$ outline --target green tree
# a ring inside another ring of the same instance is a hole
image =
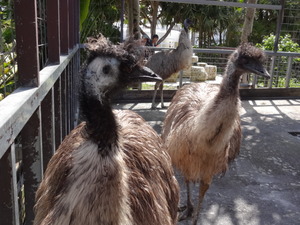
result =
[[[278,51],[293,52],[300,52],[300,48],[299,44],[293,41],[290,34],[287,34],[283,36],[280,36],[278,46]],[[272,32],[269,36],[264,36],[261,44],[257,44],[257,46],[265,50],[269,50],[273,51],[274,49],[275,36]]]
[[[285,79],[287,68],[287,58],[286,56],[282,56],[279,61],[276,65],[274,69],[275,73],[275,75],[273,78],[273,82],[272,86],[275,87],[284,87],[285,85]],[[300,52],[300,48],[299,44],[293,41],[290,34],[287,34],[283,36],[280,36],[278,46],[278,51],[291,52]],[[275,36],[272,32],[269,36],[264,36],[261,44],[256,44],[256,46],[261,48],[265,50],[268,50],[273,51],[274,49]],[[300,78],[297,74],[296,70],[297,69],[293,70],[291,75],[290,86],[293,87],[300,87]],[[299,64],[300,62],[300,58],[294,58],[293,61],[294,65]]]
[[[118,42],[120,39],[120,32],[117,26],[113,24],[120,19],[120,11],[121,7],[120,5],[120,1],[114,0],[90,0],[89,9],[88,13],[85,20],[82,24],[81,35],[81,41],[82,43],[86,42],[86,38],[90,36],[96,36],[100,33],[107,37],[109,37],[112,42]]]
[[[15,48],[15,35],[12,6],[10,1],[5,0],[1,2],[0,21],[0,79],[0,101],[7,95],[13,91],[16,87],[17,71],[16,57]]]

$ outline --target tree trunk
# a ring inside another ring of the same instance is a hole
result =
[[[254,18],[255,16],[255,8],[246,8],[245,18],[244,22],[243,27],[241,38],[241,42],[248,42],[248,38],[252,32]],[[249,76],[248,74],[244,74],[243,76],[242,74],[242,78],[241,82],[240,87],[244,87],[248,88],[249,86]],[[257,2],[257,0],[248,0],[248,4],[256,4]]]
[[[248,38],[250,35],[252,31],[254,18],[255,16],[255,8],[246,8],[245,18],[243,26],[241,38],[241,42],[248,42]],[[257,0],[248,0],[248,4],[256,4],[257,2]]]
[[[140,20],[140,16],[139,1],[137,0],[127,0],[127,8],[128,16],[127,14],[128,20],[128,32],[129,36],[133,36],[135,40],[136,39],[140,39],[140,31],[139,26]]]
[[[150,39],[154,34],[156,34],[157,19],[158,15],[159,2],[157,1],[152,1],[151,3],[152,11],[152,15],[151,30],[151,35]]]

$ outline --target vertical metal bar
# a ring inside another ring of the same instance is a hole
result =
[[[70,90],[71,89],[70,84],[70,75],[72,70],[72,65],[70,62],[68,66],[67,65],[66,78],[66,129],[66,136],[70,131],[70,125],[71,115],[70,111],[71,107]]]
[[[12,172],[11,153],[11,149],[10,150],[9,148],[0,160],[0,212],[1,216],[0,217],[0,224],[4,224],[6,225],[13,224],[12,221],[14,221],[13,202],[13,195],[14,193],[12,185]]]
[[[179,87],[183,87],[182,86],[183,80],[182,82],[183,74],[183,70],[181,70],[179,74]]]
[[[53,141],[52,156],[55,152],[56,148],[56,128],[55,124],[56,120],[55,122],[56,117],[54,116],[56,116],[55,111],[55,89],[54,85],[51,89],[52,94],[50,95],[52,95],[51,102],[51,107],[52,105],[51,109],[52,113],[51,117],[52,123],[52,135]]]
[[[73,127],[75,127],[77,125],[79,113],[78,110],[78,97],[79,87],[80,65],[80,51],[79,49],[74,57],[75,61],[75,65],[73,79],[73,93],[72,93],[74,101],[74,114]]]
[[[59,78],[54,85],[54,103],[55,129],[55,148],[56,150],[59,146],[62,140],[62,105],[61,82],[61,78]]]
[[[54,64],[59,64],[60,62],[60,31],[59,20],[60,22],[59,15],[59,0],[52,0],[50,1],[48,0],[46,4],[47,4],[47,31],[48,45],[48,49],[49,63]]]
[[[60,1],[60,40],[61,54],[68,54],[69,48],[69,9],[68,11],[69,4],[69,0],[62,0],[64,1]]]
[[[289,56],[288,59],[288,66],[286,74],[285,88],[289,88],[290,81],[292,68],[293,57]]]
[[[15,225],[19,225],[20,223],[19,209],[18,196],[18,187],[17,178],[16,163],[15,146],[15,144],[12,144],[11,149],[11,156],[12,174],[12,178],[13,196],[13,203],[14,219],[14,223]]]
[[[35,87],[39,85],[39,70],[38,47],[38,38],[37,19],[37,15],[36,0],[26,1],[14,0],[15,10],[15,17],[16,39],[17,46],[16,48],[17,54],[18,68],[18,72],[19,76],[18,83],[19,86],[26,86]]]
[[[255,89],[256,88],[257,82],[257,76],[255,73],[253,76],[252,87],[250,88]]]
[[[280,0],[281,4],[281,8],[279,12],[279,14],[277,20],[276,34],[274,44],[274,52],[277,52],[278,50],[278,44],[280,36],[281,29],[284,16],[284,10],[285,0]]]
[[[34,213],[33,209],[35,202],[35,193],[41,180],[41,174],[42,168],[41,157],[40,130],[41,132],[40,123],[40,109],[37,109],[35,113],[31,117],[21,132],[22,153],[23,159],[24,181],[25,202],[25,206],[26,218],[25,225],[31,225],[34,218]]]
[[[272,56],[271,58],[270,73],[271,78],[270,78],[268,82],[269,82],[268,84],[268,88],[270,88],[271,90],[272,86],[274,74],[275,62],[275,60],[276,56]]]
[[[61,116],[62,120],[61,124],[62,130],[62,138],[63,140],[67,133],[66,128],[67,130],[66,121],[67,117],[66,110],[67,106],[66,108],[67,103],[66,96],[66,74],[67,68],[66,68],[61,75]]]
[[[76,37],[77,37],[76,44],[79,44],[80,42],[80,0],[77,0],[77,13],[76,11],[77,20],[76,18],[77,24],[77,28],[76,32],[77,30]]]
[[[42,133],[43,159],[43,164],[44,172],[46,168],[49,161],[53,154],[54,150],[54,140],[53,131],[54,127],[52,126],[53,124],[53,113],[52,108],[53,110],[52,103],[52,88],[45,97],[41,103],[41,111]]]
[[[73,49],[75,41],[74,43],[74,41],[75,33],[74,35],[75,30],[74,23],[75,25],[74,20],[74,14],[75,16],[74,7],[74,0],[73,1],[69,1],[69,5],[68,9],[69,13],[69,49]]]
[[[74,44],[75,46],[78,42],[79,34],[79,25],[80,21],[79,17],[80,15],[79,2],[80,1],[76,0],[74,2]]]
[[[76,59],[75,61],[75,54],[71,61],[72,67],[71,67],[72,69],[70,75],[70,99],[71,99],[70,103],[71,108],[70,109],[70,129],[71,131],[74,127],[74,115],[75,111],[74,106],[75,102],[74,95],[74,77],[76,73],[75,68]]]

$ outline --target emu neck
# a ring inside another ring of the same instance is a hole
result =
[[[82,111],[86,119],[86,130],[89,136],[98,146],[100,153],[107,154],[107,150],[111,149],[112,145],[117,143],[118,139],[117,123],[110,105],[110,102],[108,98],[104,98],[100,100],[94,97],[84,95],[82,98],[81,105]]]
[[[221,84],[219,93],[218,93],[217,97],[221,98],[232,97],[239,97],[239,85],[240,77],[242,74],[242,72],[236,68],[234,64],[231,61],[231,63],[227,65],[225,73]]]
[[[207,101],[207,105],[203,108],[204,112],[199,114],[199,118],[201,126],[198,128],[205,132],[202,133],[208,144],[211,146],[217,143],[227,143],[228,139],[230,136],[233,128],[232,124],[238,115],[239,99],[239,89],[238,91],[239,80],[241,73],[237,71],[233,65],[228,65],[222,82],[219,90],[211,100]],[[224,147],[222,144],[218,147]]]

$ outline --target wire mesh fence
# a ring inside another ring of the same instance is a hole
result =
[[[18,78],[18,66],[16,56],[16,37],[15,32],[14,9],[14,2],[11,0],[4,0],[0,2],[1,11],[0,16],[0,23],[1,27],[0,32],[0,101],[5,97],[11,93],[17,88]],[[38,34],[38,42],[39,66],[41,70],[47,65],[48,57],[47,29],[46,0],[37,0],[37,12]]]
[[[290,34],[293,40],[298,43],[300,44],[300,3],[299,1],[291,0],[286,0],[286,4],[284,11],[284,16],[282,24],[282,29],[281,34]]]
[[[38,39],[39,57],[40,69],[44,68],[44,67],[47,63],[48,56],[48,52],[47,33],[47,22],[46,17],[47,19],[46,10],[46,0],[38,0],[37,3],[37,12],[38,32]]]

